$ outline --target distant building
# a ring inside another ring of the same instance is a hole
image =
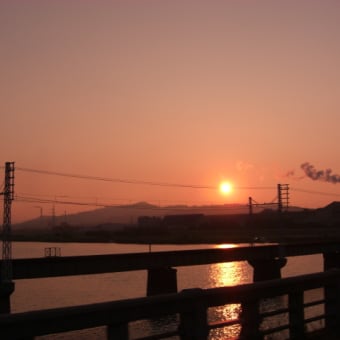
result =
[[[202,225],[205,221],[205,215],[203,214],[189,214],[185,215],[168,215],[163,218],[163,224],[167,227],[181,227],[192,228],[196,228]]]
[[[162,218],[157,216],[141,216],[139,217],[138,218],[138,226],[141,227],[156,227],[161,225],[162,223]]]

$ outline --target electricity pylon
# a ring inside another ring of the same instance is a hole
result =
[[[14,198],[14,162],[5,162],[5,174],[4,191],[1,193],[4,197],[3,225],[2,236],[2,259],[1,278],[1,282],[12,282],[12,252],[11,229],[11,204]]]
[[[281,212],[286,211],[288,210],[289,202],[289,184],[279,184],[277,185],[278,191],[278,211]]]

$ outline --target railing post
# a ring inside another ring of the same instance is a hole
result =
[[[325,301],[325,326],[326,330],[336,335],[340,336],[340,280],[336,279],[334,283],[329,284],[325,285],[324,289]]]
[[[263,336],[260,331],[261,319],[259,307],[259,301],[254,299],[255,300],[250,300],[242,302],[241,307],[242,305],[242,311],[240,316],[241,322],[241,331],[239,339],[242,340],[262,340]]]
[[[179,331],[181,340],[208,340],[209,330],[207,320],[207,309],[200,298],[199,294],[203,292],[203,290],[198,288],[196,289],[190,289],[184,290],[180,293],[184,298],[185,304],[180,314],[180,320]]]
[[[325,304],[325,328],[329,331],[340,336],[340,283],[338,279],[333,283],[325,284],[324,290]],[[333,252],[331,253],[323,253],[324,261],[324,271],[332,269],[340,269],[340,252]]]
[[[289,317],[289,329],[290,335],[289,339],[294,340],[299,340],[304,338],[305,331],[304,318],[304,295],[303,291],[299,292],[290,293],[288,297]]]
[[[124,323],[120,324],[115,324],[107,325],[107,340],[129,340],[129,334],[128,327],[128,323]]]

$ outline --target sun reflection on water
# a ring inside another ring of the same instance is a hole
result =
[[[252,269],[246,261],[240,261],[238,262],[233,262],[219,263],[211,265],[209,271],[209,278],[211,287],[217,287],[232,286],[252,282]],[[209,322],[225,321],[238,318],[241,311],[241,307],[240,304],[232,304],[211,308],[209,310]],[[212,330],[209,337],[210,340],[221,339],[231,337],[238,337],[240,330],[240,325],[235,325],[233,326]],[[225,249],[237,247],[237,245],[231,244],[222,244],[215,247]]]
[[[227,249],[239,247],[235,244],[219,244],[215,246],[215,248],[222,249]]]

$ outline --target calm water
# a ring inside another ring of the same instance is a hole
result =
[[[11,298],[12,306],[12,312],[19,312],[59,307],[85,304],[145,296],[147,271],[134,271],[130,272],[39,279],[20,280],[16,281],[15,291]],[[233,285],[252,282],[252,269],[247,262],[237,262],[195,266],[177,268],[178,290],[189,288],[209,288]],[[13,258],[43,257],[45,248],[50,247],[61,247],[61,256],[86,255],[138,252],[149,252],[149,246],[145,245],[100,244],[69,243],[65,244],[30,242],[13,242]],[[322,271],[322,255],[307,256],[288,258],[288,263],[282,270],[282,275],[286,277],[306,273]],[[138,336],[173,326],[175,320],[146,321],[134,323],[131,327],[130,332],[132,336]],[[102,327],[89,330],[46,336],[39,339],[82,339],[97,340],[105,338],[105,331]],[[240,310],[240,305],[232,305],[219,307],[209,311],[209,320],[215,320],[237,317]],[[228,247],[231,245],[200,245],[196,246],[158,245],[152,245],[152,251],[159,251]],[[230,329],[211,332],[210,339],[215,340],[223,339],[227,336],[237,335],[239,331],[238,326]]]

